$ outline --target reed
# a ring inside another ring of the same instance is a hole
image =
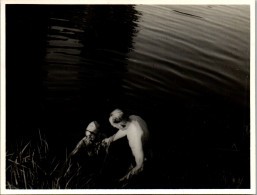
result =
[[[25,144],[22,142],[17,144],[17,148],[15,152],[7,152],[6,157],[6,188],[11,189],[56,189],[60,188],[59,180],[56,176],[57,171],[60,165],[56,160],[49,155],[49,149],[48,144],[45,138],[41,134],[39,130],[38,139],[33,141],[30,141]]]
[[[82,168],[81,164],[71,159],[71,155],[66,155],[63,160],[58,160],[52,155],[50,155],[49,148],[48,144],[44,136],[41,135],[40,130],[36,140],[26,142],[22,141],[17,146],[14,152],[7,152],[6,157],[6,188],[9,189],[74,189],[91,188],[94,183],[92,179],[93,175],[84,175],[81,170]]]

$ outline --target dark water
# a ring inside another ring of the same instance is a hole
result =
[[[84,129],[91,120],[99,120],[103,130],[110,135],[115,132],[108,123],[109,113],[116,108],[120,108],[130,114],[138,114],[147,121],[152,138],[152,146],[154,153],[154,161],[152,169],[151,188],[250,188],[250,154],[249,150],[250,118],[250,23],[250,6],[188,5],[181,6],[165,5],[117,5],[77,6],[7,5],[7,61],[6,65],[7,123],[7,150],[12,150],[17,140],[33,137],[39,129],[45,134],[54,153],[61,158],[66,150],[71,150],[84,134]]]

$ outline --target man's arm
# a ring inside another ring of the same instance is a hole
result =
[[[139,170],[143,168],[144,158],[144,153],[142,147],[137,150],[139,151],[133,152],[134,154],[136,165],[133,169],[133,172],[137,172]]]
[[[125,130],[118,130],[118,132],[117,133],[113,135],[113,140],[111,141],[115,141],[121,138],[126,136],[127,135],[127,131]]]
[[[123,180],[129,179],[134,175],[136,175],[142,171],[143,171],[144,167],[144,154],[143,147],[141,139],[141,136],[136,136],[133,140],[129,140],[129,141],[133,156],[134,156],[136,164],[136,166],[129,171],[124,177],[119,180],[121,181],[125,181]]]
[[[83,139],[79,141],[79,142],[74,149],[70,154],[69,157],[73,156],[74,155],[82,148],[86,146],[85,141],[87,139],[85,136]]]
[[[129,171],[126,175],[119,180],[119,181],[123,181],[129,179],[134,175],[136,175],[141,172],[143,171],[144,167],[144,154],[142,150],[140,152],[139,151],[135,157],[136,165],[136,166]]]
[[[127,135],[127,131],[125,130],[118,130],[117,133],[116,133],[110,137],[103,140],[103,142],[107,143],[109,146],[110,143],[119,139],[126,136]]]

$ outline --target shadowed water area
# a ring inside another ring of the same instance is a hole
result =
[[[150,174],[146,180],[130,188],[196,189],[201,188],[250,188],[250,28],[250,7],[242,5],[133,5],[7,5],[6,14],[6,94],[7,150],[15,150],[15,143],[22,139],[33,139],[39,130],[46,136],[53,155],[62,160],[66,152],[70,152],[84,135],[84,131],[88,123],[95,120],[99,122],[104,133],[111,135],[117,131],[109,125],[108,116],[114,109],[119,108],[130,114],[140,115],[148,125],[151,136],[151,144],[153,155]],[[113,145],[113,149],[120,155],[130,151],[124,140]]]

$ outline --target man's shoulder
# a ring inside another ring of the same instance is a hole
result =
[[[137,115],[130,115],[129,118],[131,121],[135,121],[141,124],[141,123],[145,123],[144,119]]]
[[[142,120],[143,119],[139,116],[135,115],[131,115],[130,114],[129,119],[134,120],[138,120],[138,119]]]

